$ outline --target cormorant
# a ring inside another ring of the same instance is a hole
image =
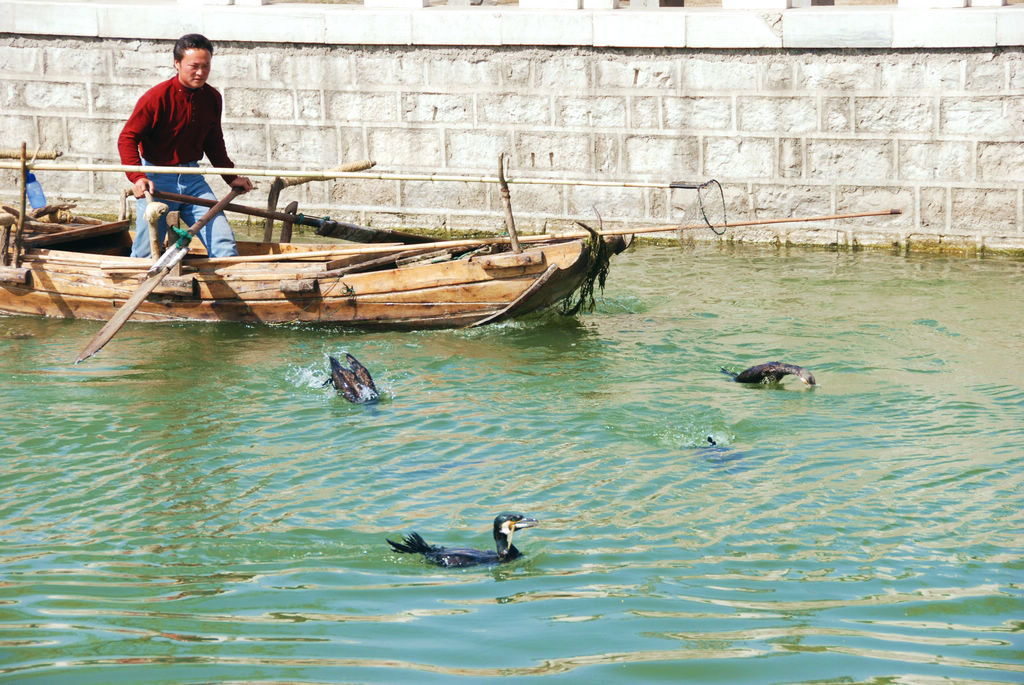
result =
[[[807,385],[812,386],[816,385],[816,381],[810,371],[802,367],[778,361],[774,361],[753,366],[737,374],[729,371],[723,367],[721,371],[726,374],[732,376],[735,381],[741,383],[755,383],[772,384],[779,383],[785,375],[795,375]]]
[[[351,354],[346,353],[346,358],[352,368],[345,368],[334,356],[328,356],[331,367],[331,375],[324,384],[330,383],[349,401],[355,403],[364,403],[379,400],[379,394],[367,369]]]
[[[428,544],[416,531],[404,537],[402,544],[386,539],[394,551],[402,553],[415,553],[422,554],[428,562],[445,567],[464,567],[485,564],[506,563],[522,556],[521,552],[510,542],[515,530],[532,527],[538,524],[536,520],[517,513],[501,513],[494,519],[493,534],[497,552],[467,548],[445,547]]]

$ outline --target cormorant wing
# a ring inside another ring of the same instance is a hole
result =
[[[360,401],[360,394],[358,390],[358,382],[352,371],[342,365],[335,357],[329,356],[331,368],[331,380],[336,390],[341,393],[345,398],[351,402],[356,403]]]
[[[469,548],[457,548],[435,547],[431,553],[424,555],[431,561],[445,567],[463,567],[484,564],[492,564],[499,563],[500,559],[496,552]]]
[[[346,352],[346,357],[351,367],[352,372],[358,383],[364,390],[360,394],[365,396],[364,402],[370,399],[377,399],[379,395],[369,371],[352,355]]]

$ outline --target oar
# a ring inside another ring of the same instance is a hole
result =
[[[147,280],[142,283],[132,296],[87,345],[76,360],[76,364],[96,354],[120,329],[146,298],[162,281],[166,276],[184,257],[188,252],[188,246],[191,240],[206,224],[220,213],[242,190],[234,187],[229,194],[219,201],[205,214],[182,236],[174,247],[166,251],[149,270]]]

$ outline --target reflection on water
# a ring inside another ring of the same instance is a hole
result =
[[[128,325],[99,356],[78,367],[70,363],[98,324],[0,317],[3,466],[0,482],[0,679],[12,682],[380,682],[553,676],[627,682],[662,680],[749,682],[925,680],[1024,681],[1022,522],[1024,394],[1024,264],[1006,260],[926,259],[855,253],[688,250],[646,247],[618,257],[596,313],[571,321],[552,314],[471,331],[368,333],[340,329],[196,324]],[[443,570],[388,550],[383,538],[417,530],[433,543],[490,547],[490,520],[501,510],[523,510],[542,524],[515,537],[526,559],[492,569]],[[351,351],[369,367],[383,394],[378,406],[352,406],[326,387],[327,355]],[[810,390],[791,377],[775,388],[734,384],[719,371],[777,359],[809,367],[822,386]]]

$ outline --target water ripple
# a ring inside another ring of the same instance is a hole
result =
[[[81,366],[69,364],[95,324],[0,317],[0,327],[20,337],[0,337],[3,464],[0,481],[0,678],[11,681],[153,682],[364,682],[558,676],[606,681],[851,682],[1020,681],[1021,668],[1024,457],[1020,451],[1024,406],[1021,264],[1009,261],[920,260],[884,255],[664,249],[621,254],[598,311],[575,321],[549,314],[473,331],[358,333],[337,329],[129,324],[101,356]],[[429,542],[489,547],[491,518],[506,509],[539,517],[541,526],[515,535],[525,559],[493,569],[444,570],[388,550],[383,540],[417,529]],[[352,406],[323,384],[327,357],[349,351],[367,364],[385,393],[377,406]],[[743,387],[719,372],[773,358],[792,360],[813,369],[822,386]]]

